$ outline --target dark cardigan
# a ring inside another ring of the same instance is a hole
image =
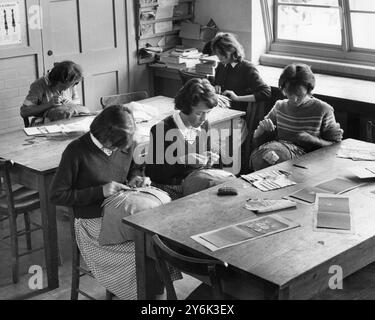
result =
[[[226,90],[232,90],[239,96],[249,95],[254,94],[256,102],[265,101],[271,97],[271,88],[264,82],[255,66],[251,63],[245,60],[241,61],[233,68],[231,64],[225,65],[220,62],[216,70],[215,81],[215,85],[220,85],[223,93]],[[232,108],[236,110],[245,111],[247,110],[248,102],[238,102],[232,101]]]
[[[143,175],[141,168],[135,166],[132,161],[133,147],[126,151],[122,150],[118,150],[108,157],[93,143],[89,133],[88,133],[69,144],[63,153],[61,161],[51,185],[51,202],[57,205],[73,207],[76,218],[96,218],[101,217],[101,204],[104,200],[103,189],[103,185],[113,181],[121,183],[125,183],[136,175]]]
[[[205,141],[202,137],[209,132],[209,124],[206,120],[202,126],[201,134],[197,136],[195,143],[191,145],[187,142],[179,132],[178,128],[172,116],[169,116],[151,128],[150,145],[150,155],[147,162],[146,169],[146,176],[150,177],[153,182],[161,184],[174,185],[178,185],[191,173],[197,169],[197,166],[186,165],[177,163],[173,164],[169,164],[165,158],[166,152],[171,145],[174,144],[178,145],[179,150],[186,151],[182,154],[193,153],[202,153],[206,151],[211,151],[211,144],[210,137]],[[177,133],[174,137],[173,141],[166,141],[166,136],[169,130],[173,130]],[[177,157],[177,151],[176,149],[172,156]],[[157,136],[157,132],[161,134]]]

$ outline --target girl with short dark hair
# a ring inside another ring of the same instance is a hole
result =
[[[334,109],[328,104],[316,98],[311,94],[315,86],[315,77],[310,67],[304,64],[291,64],[284,69],[279,79],[279,85],[280,89],[288,99],[277,101],[275,105],[268,115],[260,123],[254,134],[255,145],[261,146],[252,153],[250,161],[250,165],[254,170],[258,170],[268,166],[288,160],[319,148],[329,146],[342,140],[343,135],[343,131],[335,120]]]

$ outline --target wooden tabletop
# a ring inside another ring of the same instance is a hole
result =
[[[57,168],[59,164],[62,154],[68,144],[80,135],[74,135],[70,138],[58,137],[31,137],[26,135],[23,129],[0,135],[0,157],[12,160],[18,164],[39,172],[48,172]],[[171,98],[160,96],[150,98],[137,102],[152,106],[161,110],[159,120],[173,113],[174,107],[174,102]],[[209,121],[213,124],[238,117],[245,113],[228,109],[215,108],[208,116]],[[72,123],[82,121],[82,117],[61,121],[58,123]],[[149,131],[150,127],[150,123],[146,123],[141,126],[146,126]],[[94,116],[90,116],[90,119],[94,119]]]
[[[219,198],[216,194],[218,187],[211,188],[200,193],[178,200],[166,205],[125,218],[123,222],[146,232],[155,233],[189,248],[226,262],[237,270],[245,272],[281,288],[290,286],[302,279],[310,279],[311,284],[321,271],[328,274],[329,266],[338,263],[344,268],[344,277],[375,260],[375,254],[371,253],[375,244],[375,195],[371,196],[367,192],[375,189],[374,182],[349,193],[353,207],[355,234],[344,234],[325,232],[317,232],[313,230],[313,205],[297,204],[297,209],[280,211],[279,215],[301,224],[298,228],[214,252],[210,251],[190,238],[194,235],[253,219],[257,216],[242,207],[248,198],[266,197],[270,199],[279,199],[307,186],[314,186],[324,181],[338,177],[356,179],[346,168],[354,166],[366,166],[369,162],[354,162],[350,160],[337,158],[336,153],[340,146],[362,146],[375,148],[375,146],[360,141],[348,139],[340,144],[311,153],[297,160],[289,161],[274,167],[292,172],[292,178],[298,185],[272,192],[264,193],[252,187],[242,179],[237,179],[227,184],[239,189],[239,196],[233,197]],[[307,167],[307,170],[293,167],[292,163],[300,163]]]

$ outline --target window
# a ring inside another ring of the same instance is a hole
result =
[[[270,0],[264,0],[262,6],[263,10],[269,10],[269,3],[273,9],[263,14],[266,29],[273,34],[267,36],[269,43],[268,47],[270,53],[276,53],[323,58],[336,61],[375,65],[375,37],[373,33],[375,29],[375,1],[369,0]],[[273,15],[273,19],[268,18]]]

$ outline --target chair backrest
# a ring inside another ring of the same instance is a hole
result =
[[[130,93],[114,95],[106,96],[101,97],[100,102],[103,108],[103,109],[109,106],[114,105],[120,105],[129,103],[133,101],[137,101],[142,100],[148,98],[148,93],[145,91],[138,91],[136,92],[130,92]]]
[[[158,235],[153,235],[153,246],[157,260],[156,263],[159,274],[161,276],[167,291],[167,300],[177,300],[177,296],[171,278],[168,266],[172,266],[185,273],[193,275],[209,277],[211,288],[212,286],[212,295],[213,299],[224,299],[219,276],[222,269],[227,265],[223,262],[218,260],[204,259],[186,256],[176,252],[169,247],[160,239]]]
[[[366,138],[368,142],[375,143],[375,123],[373,121],[369,121],[367,122],[366,131]]]
[[[204,78],[208,79],[208,77],[204,75],[194,73],[184,70],[179,70],[179,74],[182,84],[183,85],[184,85],[191,79],[195,78],[199,78],[203,79]]]
[[[8,211],[9,212],[14,214],[11,216],[15,216],[15,210],[13,194],[12,189],[12,185],[10,175],[10,170],[13,165],[13,161],[7,160],[0,158],[0,172],[1,190],[5,195],[7,199],[7,203]]]

